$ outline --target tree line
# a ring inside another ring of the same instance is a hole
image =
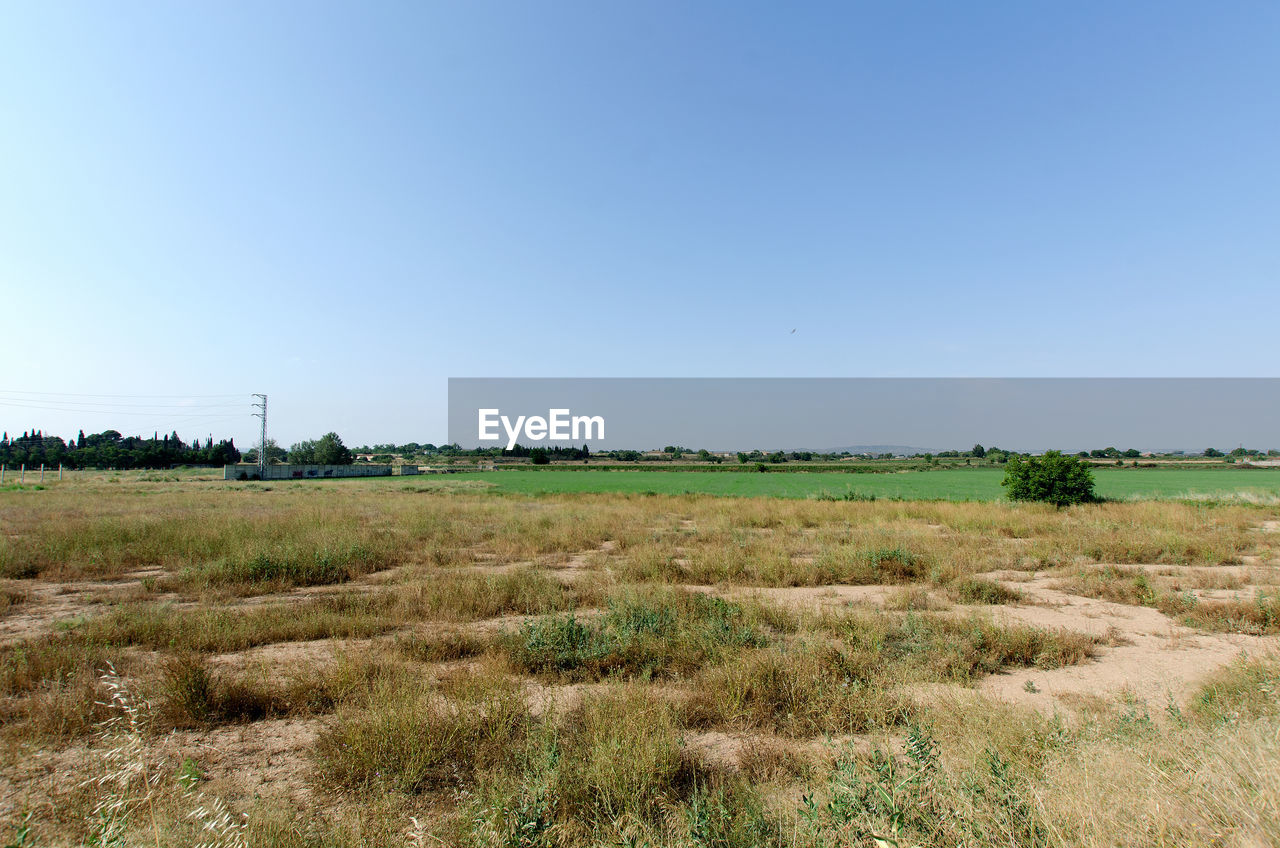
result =
[[[334,432],[329,432],[317,439],[300,441],[291,445],[287,451],[279,446],[273,438],[266,441],[266,456],[268,464],[280,464],[284,463],[306,465],[316,464],[323,465],[348,465],[354,463],[354,454],[343,442],[340,436]],[[247,449],[243,457],[245,462],[256,463],[258,459],[258,447]]]
[[[25,465],[29,468],[40,466],[78,468],[160,469],[180,465],[202,465],[217,466],[239,462],[241,455],[232,438],[214,442],[211,436],[203,445],[199,437],[188,444],[181,439],[176,432],[162,436],[155,434],[150,439],[139,436],[124,436],[116,429],[88,435],[81,430],[76,438],[66,440],[34,430],[11,439],[6,431],[0,439],[0,462],[11,467]]]

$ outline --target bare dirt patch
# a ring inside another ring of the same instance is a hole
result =
[[[490,553],[477,553],[475,563],[461,567],[470,572],[487,575],[500,575],[527,568],[540,568],[565,583],[569,583],[587,573],[603,568],[608,557],[618,551],[617,540],[606,540],[596,548],[566,555],[558,554],[543,557],[537,560],[526,560],[503,562],[496,561],[499,557]]]
[[[1009,702],[1025,704],[1050,712],[1056,704],[1085,696],[1109,697],[1126,694],[1161,706],[1171,698],[1181,703],[1189,692],[1209,674],[1230,662],[1244,651],[1251,653],[1274,650],[1279,641],[1274,638],[1208,633],[1184,627],[1155,609],[1072,595],[1049,587],[1050,579],[1042,578],[1016,585],[1037,605],[989,608],[996,618],[1051,629],[1067,629],[1106,637],[1114,645],[1104,648],[1094,661],[1053,670],[1024,669],[987,677],[978,684],[978,690]]]
[[[0,619],[0,645],[12,644],[48,635],[61,627],[73,626],[77,621],[99,612],[114,602],[144,598],[160,601],[176,601],[179,596],[172,593],[147,592],[142,581],[151,577],[152,571],[134,573],[128,580],[51,582],[35,579],[14,580],[11,584],[23,590],[25,598],[23,603],[9,608]]]
[[[341,652],[364,649],[374,645],[375,639],[321,639],[308,641],[274,643],[253,648],[243,651],[213,655],[208,659],[212,666],[229,670],[256,668],[265,671],[273,670],[290,674],[307,673],[317,673],[332,666]]]
[[[263,797],[285,800],[303,807],[312,795],[307,776],[310,766],[306,754],[312,747],[322,724],[320,720],[288,718],[244,724],[222,726],[207,730],[173,733],[163,738],[158,750],[178,763],[189,757],[195,761],[204,776],[202,788],[233,803]]]
[[[807,587],[736,587],[730,588],[707,585],[684,585],[684,589],[723,597],[729,600],[756,599],[800,611],[816,611],[821,609],[854,606],[883,605],[887,596],[902,587],[890,585],[834,585]]]

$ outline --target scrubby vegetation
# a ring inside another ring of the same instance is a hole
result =
[[[6,750],[0,788],[21,805],[0,815],[0,844],[197,844],[273,846],[594,846],[1075,845],[1266,845],[1280,830],[1274,811],[1250,800],[1280,795],[1276,698],[1280,661],[1266,651],[1278,622],[1272,509],[1191,503],[1020,504],[590,495],[519,497],[384,482],[248,488],[159,479],[121,484],[105,479],[0,494],[0,742]],[[1234,640],[1252,653],[1175,692],[1062,694],[1053,682],[1109,660],[1119,640],[1082,616],[1074,627],[1036,623],[1052,590],[1116,603],[1166,617],[1171,639]],[[1018,669],[1021,701],[992,695]]]

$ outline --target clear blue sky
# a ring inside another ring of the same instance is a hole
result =
[[[1280,5],[1273,3],[761,3],[733,2],[6,3],[0,20],[0,419],[10,433],[33,427],[67,436],[78,428],[253,437],[248,392],[270,393],[273,432],[283,444],[336,429],[348,443],[445,439],[445,378],[462,376],[1275,376],[1280,343],[1275,311],[1280,262]],[[16,401],[13,392],[62,392],[61,402]],[[236,395],[190,403],[137,395]]]

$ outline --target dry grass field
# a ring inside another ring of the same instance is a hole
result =
[[[1147,501],[1057,509],[1029,504],[802,500],[599,494],[525,496],[387,481],[257,485],[154,475],[137,479],[92,476],[0,493],[0,845],[503,846],[1260,846],[1280,844],[1280,511],[1272,507]]]

